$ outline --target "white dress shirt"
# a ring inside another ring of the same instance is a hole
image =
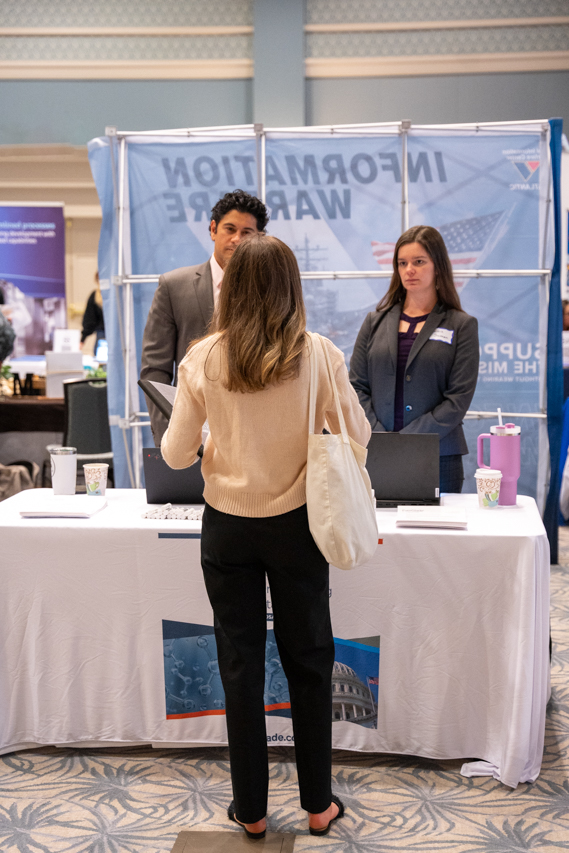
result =
[[[224,271],[220,266],[215,257],[216,256],[212,254],[210,261],[210,266],[212,275],[213,291],[214,306],[216,308],[219,297]]]

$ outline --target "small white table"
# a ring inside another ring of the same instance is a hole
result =
[[[200,569],[200,522],[143,520],[147,508],[144,490],[109,490],[108,507],[89,520],[21,519],[18,511],[30,501],[30,493],[21,493],[0,504],[0,753],[44,744],[119,745],[148,743],[158,746],[226,743],[223,704],[207,705],[219,692],[212,641],[213,620]],[[518,507],[479,511],[475,495],[445,496],[445,504],[467,507],[467,531],[396,529],[394,511],[378,511],[380,543],[370,564],[348,573],[331,568],[330,597],[334,634],[341,654],[361,651],[363,663],[335,674],[335,691],[363,683],[368,689],[377,676],[377,645],[380,649],[378,688],[372,691],[367,725],[358,721],[357,685],[349,702],[334,692],[335,706],[345,709],[333,726],[334,747],[445,758],[479,759],[463,767],[463,773],[493,775],[510,787],[536,778],[540,771],[549,683],[549,546],[534,500],[520,496]],[[267,733],[276,743],[292,743],[291,722],[278,701],[267,717]],[[186,642],[190,654],[210,656],[191,667],[177,649]],[[212,688],[202,707],[192,700],[199,683],[202,695],[205,682]],[[167,714],[165,684],[181,712]],[[210,675],[198,682],[199,667]]]
[[[6,360],[5,363],[9,366],[12,373],[17,374],[21,380],[25,379],[27,375],[36,375],[42,377],[46,376],[46,360],[45,355],[27,355]],[[85,369],[93,367],[97,368],[99,363],[90,355],[83,355],[83,368]]]

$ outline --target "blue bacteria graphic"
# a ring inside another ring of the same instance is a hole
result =
[[[266,661],[265,668],[265,681],[264,700],[266,708],[277,705],[289,704],[290,700],[288,685],[284,672],[274,637],[274,631],[268,631],[265,657]],[[290,711],[282,708],[267,712],[286,716],[290,716]]]
[[[166,715],[172,716],[220,710],[224,708],[224,694],[220,678],[214,634],[207,636],[183,637],[164,641],[166,704]]]
[[[173,718],[193,714],[204,714],[225,711],[225,699],[220,677],[215,635],[204,633],[206,627],[187,624],[188,635],[164,639],[163,646],[165,673],[166,715]],[[266,645],[266,668],[264,698],[265,704],[272,710],[267,710],[268,715],[290,716],[288,684],[282,666],[273,631],[268,630]],[[174,623],[180,633],[187,626],[182,623]]]

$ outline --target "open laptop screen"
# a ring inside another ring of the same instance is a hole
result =
[[[178,470],[171,469],[163,459],[159,448],[143,448],[143,461],[147,498],[149,504],[163,504],[167,503],[187,505],[204,503],[203,493],[204,481],[201,472],[201,459],[199,459],[190,467]]]
[[[439,492],[439,436],[433,434],[372,433],[368,446],[367,467],[378,505],[396,505],[400,503],[436,504],[440,503]]]

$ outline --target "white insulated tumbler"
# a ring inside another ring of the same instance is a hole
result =
[[[72,447],[50,447],[52,485],[54,495],[74,495],[76,491],[77,461],[77,449]]]

